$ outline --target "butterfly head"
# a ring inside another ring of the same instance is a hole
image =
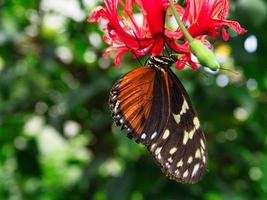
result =
[[[155,56],[148,59],[147,64],[149,67],[162,68],[169,67],[173,64],[178,61],[178,59],[176,55],[173,54],[169,56]]]

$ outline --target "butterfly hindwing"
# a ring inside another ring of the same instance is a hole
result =
[[[166,71],[161,73],[167,73],[168,83],[164,84],[169,85],[167,90],[170,96],[165,98],[170,98],[170,111],[168,114],[168,121],[164,130],[160,133],[158,138],[148,147],[150,151],[156,159],[156,162],[159,163],[163,170],[170,178],[182,183],[193,183],[198,181],[203,175],[205,171],[207,162],[207,150],[205,138],[200,126],[199,120],[193,108],[190,100],[182,84],[169,68]]]
[[[127,129],[129,137],[135,138],[137,142],[144,144],[160,166],[166,175],[178,182],[189,183],[193,183],[199,181],[205,171],[207,163],[207,148],[205,139],[196,113],[193,108],[190,100],[183,86],[179,80],[169,67],[172,63],[168,61],[169,57],[159,57],[149,61],[149,67],[141,67],[130,72],[124,76],[113,86],[110,96],[110,106],[115,122],[123,127]],[[166,66],[161,66],[162,62]]]

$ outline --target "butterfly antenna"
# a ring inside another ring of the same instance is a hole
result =
[[[139,46],[139,48],[143,46],[142,45],[135,32],[133,30],[133,33],[135,37],[138,42]],[[134,53],[134,54],[140,65],[144,65],[141,63],[141,61],[138,56]]]
[[[166,43],[164,43],[165,51],[166,49],[167,56],[170,56],[172,54],[169,50],[169,48]]]
[[[219,70],[226,71],[233,73],[235,75],[239,75],[239,72],[237,72],[231,69],[220,67]],[[199,67],[201,68],[201,72],[207,74],[202,70],[206,67],[203,66]],[[199,65],[202,65],[198,62],[194,62],[196,61],[193,62]],[[182,60],[181,62],[183,62]],[[189,66],[188,64],[187,66]]]
[[[208,78],[209,77],[207,73],[204,72],[204,68],[202,67],[197,71],[199,71],[201,75],[202,75],[206,78]]]
[[[207,78],[209,77],[207,73],[204,72],[204,68],[202,67],[201,66],[198,70],[202,76],[203,75],[206,79]],[[180,61],[180,62],[184,62],[185,64],[185,66],[191,67],[188,63],[187,65],[187,61],[181,60]]]
[[[133,30],[133,33],[135,37],[139,44],[139,48],[142,46],[139,39],[138,38],[135,32]],[[141,62],[141,61],[137,55],[135,54],[136,53],[131,51],[135,57],[138,61],[141,66],[143,65]],[[126,47],[130,49],[131,49],[126,43],[125,45]]]
[[[220,70],[227,71],[233,73],[235,75],[240,75],[240,73],[231,69],[227,69],[227,68],[220,67]]]
[[[131,51],[136,59],[137,59],[140,65],[143,66],[143,65],[140,59],[139,58],[135,53],[136,52]],[[135,32],[132,33],[135,35],[136,39],[138,42],[141,47],[141,44],[135,33]],[[126,43],[125,46],[129,49],[131,49]]]
[[[134,56],[137,60],[142,67],[143,65],[141,61],[137,55],[136,56],[135,52],[131,51],[132,52]],[[127,44],[125,44],[127,48],[131,49],[130,48]]]
[[[139,48],[142,47],[141,43],[137,36],[135,32],[133,30],[133,33],[135,37],[139,44]]]
[[[141,66],[143,66],[142,62],[141,61],[138,56],[134,53],[135,56]]]

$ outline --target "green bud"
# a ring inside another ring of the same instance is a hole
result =
[[[201,65],[202,65],[209,68],[214,71],[218,70],[220,67],[219,63],[217,61],[213,52],[200,41],[195,39],[191,42],[190,43],[190,49],[193,54],[197,57]]]

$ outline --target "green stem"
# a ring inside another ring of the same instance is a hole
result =
[[[194,39],[193,38],[187,30],[185,26],[181,20],[179,16],[178,12],[175,7],[173,1],[174,0],[169,0],[170,4],[170,7],[175,18],[180,28],[186,39],[190,42],[192,42]]]

